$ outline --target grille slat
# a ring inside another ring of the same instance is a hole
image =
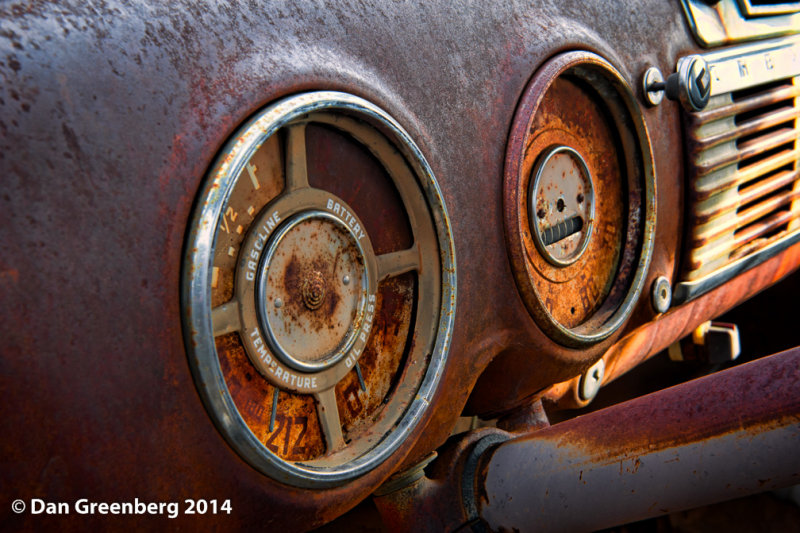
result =
[[[781,211],[746,228],[741,233],[737,233],[735,240],[737,246],[741,246],[750,242],[788,223],[793,217],[792,211]]]
[[[700,247],[705,245],[721,235],[731,231],[736,231],[757,220],[768,215],[777,209],[789,203],[797,198],[800,194],[792,192],[785,192],[771,197],[764,201],[737,213],[730,212],[726,213],[722,213],[720,218],[712,219],[710,223],[703,226],[705,228],[709,228],[705,232],[701,230],[696,233],[693,241],[696,247]]]
[[[698,180],[695,185],[695,200],[700,202],[721,191],[734,185],[738,186],[745,184],[787,165],[791,164],[800,157],[800,149],[783,151],[763,159],[735,173],[727,173],[716,176],[712,176],[708,179]]]
[[[748,120],[742,123],[735,129],[701,139],[697,140],[696,149],[698,152],[726,141],[736,140],[746,136],[756,134],[772,127],[781,125],[794,120],[800,115],[800,109],[791,107],[774,111],[754,119]]]
[[[800,224],[800,77],[791,77],[761,86],[713,96],[706,110],[692,115],[687,122],[690,159],[693,164],[690,170],[690,225],[689,246],[684,277],[688,281],[699,279],[742,257],[758,251]]]
[[[765,107],[776,102],[787,100],[795,97],[800,96],[800,86],[790,85],[783,81],[781,84],[749,96],[744,98],[737,99],[735,102],[712,109],[707,109],[693,114],[691,120],[694,125],[706,124],[719,119],[733,116]]]
[[[698,175],[706,175],[722,168],[735,163],[739,163],[745,160],[780,147],[782,145],[795,142],[800,136],[800,131],[794,128],[784,128],[764,138],[753,139],[739,145],[738,149],[736,149],[719,157],[703,162],[697,165]]]
[[[745,188],[740,188],[738,195],[730,195],[723,201],[705,208],[698,208],[696,212],[696,219],[699,224],[706,224],[720,217],[728,217],[729,211],[737,209],[746,204],[750,203],[771,193],[781,188],[792,184],[798,177],[798,171],[782,171]]]

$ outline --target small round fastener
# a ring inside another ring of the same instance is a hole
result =
[[[652,106],[656,106],[660,104],[664,96],[664,79],[660,70],[656,66],[648,68],[643,77],[643,91],[646,102]]]
[[[660,276],[653,282],[652,289],[651,299],[654,310],[659,313],[664,313],[669,310],[671,302],[671,286],[669,281],[665,276]]]
[[[595,398],[602,385],[605,369],[605,364],[602,358],[593,365],[581,376],[578,389],[580,399],[585,402],[589,402]]]

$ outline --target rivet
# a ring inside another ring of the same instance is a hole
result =
[[[283,306],[283,302],[282,299],[278,298],[277,297],[274,301],[274,304],[275,308],[280,308]]]
[[[349,285],[351,281],[351,278],[348,276],[350,275],[345,275],[342,280],[344,284],[345,285]]]
[[[669,310],[671,302],[671,287],[669,282],[666,277],[660,276],[653,282],[651,298],[652,305],[656,312],[660,313],[664,313]]]
[[[594,399],[601,388],[605,369],[605,364],[603,359],[600,359],[585,372],[581,378],[579,384],[579,396],[582,401],[588,402]]]

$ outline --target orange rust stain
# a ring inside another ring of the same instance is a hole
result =
[[[19,280],[19,271],[15,269],[9,269],[7,270],[0,271],[0,282],[7,282],[9,281],[16,284]]]
[[[550,87],[536,113],[531,131],[535,133],[527,149],[522,172],[525,177],[523,189],[527,191],[536,160],[542,151],[555,144],[564,144],[574,148],[582,155],[591,173],[595,196],[595,214],[591,239],[587,249],[578,261],[566,267],[557,267],[548,263],[536,248],[529,230],[525,235],[525,246],[530,265],[529,271],[540,299],[549,313],[560,323],[569,328],[579,325],[598,310],[612,290],[624,244],[626,228],[625,187],[626,178],[617,156],[618,150],[612,125],[603,112],[597,96],[589,89],[560,77]],[[527,193],[522,196],[527,203]]]
[[[324,438],[322,434],[313,397],[280,390],[275,425],[272,432],[269,428],[271,418],[274,387],[266,381],[249,361],[237,332],[216,338],[216,345],[223,374],[232,398],[240,414],[250,429],[265,446],[284,459],[294,461],[315,459],[325,452]]]
[[[406,349],[406,343],[413,310],[413,300],[415,289],[415,276],[410,273],[383,281],[379,287],[374,322],[366,348],[358,361],[366,387],[366,392],[362,391],[355,371],[348,373],[336,387],[337,402],[346,438],[351,439],[370,428],[372,419],[377,415],[399,372]]]

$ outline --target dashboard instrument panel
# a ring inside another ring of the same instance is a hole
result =
[[[453,529],[482,521],[492,486],[486,472],[506,472],[502,491],[521,487],[533,448],[559,441],[582,457],[597,450],[646,455],[626,434],[671,451],[671,415],[651,397],[596,416],[573,417],[644,362],[684,343],[737,346],[734,329],[711,321],[792,275],[800,265],[800,46],[795,3],[744,0],[643,2],[622,11],[609,2],[518,3],[299,2],[65,2],[0,2],[0,297],[2,304],[3,483],[10,500],[0,504],[0,524],[20,530],[129,527],[310,530],[372,504],[400,530]],[[793,360],[786,357],[734,373],[685,387],[709,417],[736,411],[736,397],[724,409],[703,394],[774,377],[761,403],[745,406],[764,439],[797,415]],[[159,516],[79,514],[74,502],[134,502],[218,501],[213,512]],[[698,449],[738,434],[723,415],[709,425],[697,414]],[[32,512],[33,500],[69,505],[70,516]],[[575,450],[571,431],[589,445]],[[641,516],[678,506],[642,508]],[[733,497],[722,482],[718,500]],[[593,420],[620,430],[607,434]]]

